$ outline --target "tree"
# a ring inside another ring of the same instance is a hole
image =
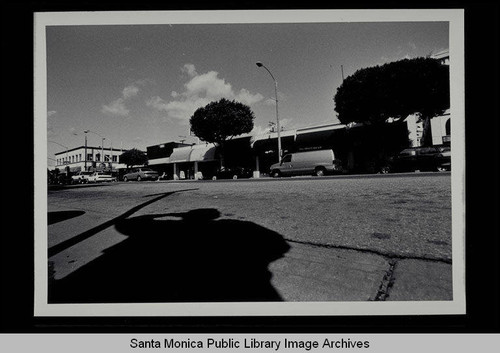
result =
[[[190,118],[191,130],[200,140],[218,145],[221,151],[221,165],[224,166],[224,142],[233,137],[252,131],[253,127],[254,114],[249,107],[241,103],[223,98],[221,100],[210,103],[204,107],[198,108]]]
[[[120,157],[120,162],[127,165],[127,168],[134,165],[143,165],[147,164],[148,160],[147,155],[143,152],[139,150],[134,148],[135,149],[128,150],[121,154]]]
[[[378,66],[359,70],[347,78],[338,89],[334,98],[336,110],[340,121],[345,124],[356,122],[371,125],[384,123],[391,117],[402,122],[408,115],[418,114],[424,126],[422,145],[432,145],[432,138],[430,132],[430,119],[443,113],[450,105],[449,67],[440,63],[438,60],[430,58],[417,58],[415,59],[407,59]]]

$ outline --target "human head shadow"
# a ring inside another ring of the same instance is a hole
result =
[[[197,209],[186,212],[144,215],[123,219],[116,223],[115,229],[128,237],[125,240],[105,250],[101,256],[75,271],[63,279],[53,281],[49,285],[49,303],[112,303],[135,302],[214,302],[281,301],[282,299],[270,282],[272,275],[268,268],[270,263],[282,257],[288,251],[289,246],[280,234],[248,221],[228,219],[218,219],[221,213],[215,209]]]

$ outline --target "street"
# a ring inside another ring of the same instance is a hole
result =
[[[451,241],[451,173],[413,173],[411,174],[289,178],[252,180],[124,182],[64,188],[48,192],[49,301],[57,303],[106,302],[259,301],[377,301],[452,300]],[[144,284],[140,291],[131,289],[137,281]]]

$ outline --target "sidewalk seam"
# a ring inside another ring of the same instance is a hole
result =
[[[394,271],[397,264],[397,260],[391,259],[389,262],[389,267],[382,279],[381,283],[377,292],[374,298],[369,301],[385,301],[389,297],[389,293],[390,289],[393,285],[395,280],[394,275]]]
[[[300,244],[331,249],[348,250],[377,255],[384,257],[390,260],[396,259],[401,260],[418,260],[444,263],[448,264],[452,264],[452,260],[432,257],[418,256],[406,256],[400,255],[393,253],[385,253],[381,251],[344,246],[325,244],[315,242],[295,240],[284,238],[287,242]]]

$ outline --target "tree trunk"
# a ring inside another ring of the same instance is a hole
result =
[[[220,151],[219,149],[220,165],[221,169],[224,169],[225,167],[225,147],[223,142],[219,142],[220,143],[218,143]]]
[[[431,146],[433,145],[433,141],[431,127],[431,118],[428,116],[424,116],[426,117],[422,117],[423,123],[423,130],[421,142],[421,146],[425,146],[426,147]]]

